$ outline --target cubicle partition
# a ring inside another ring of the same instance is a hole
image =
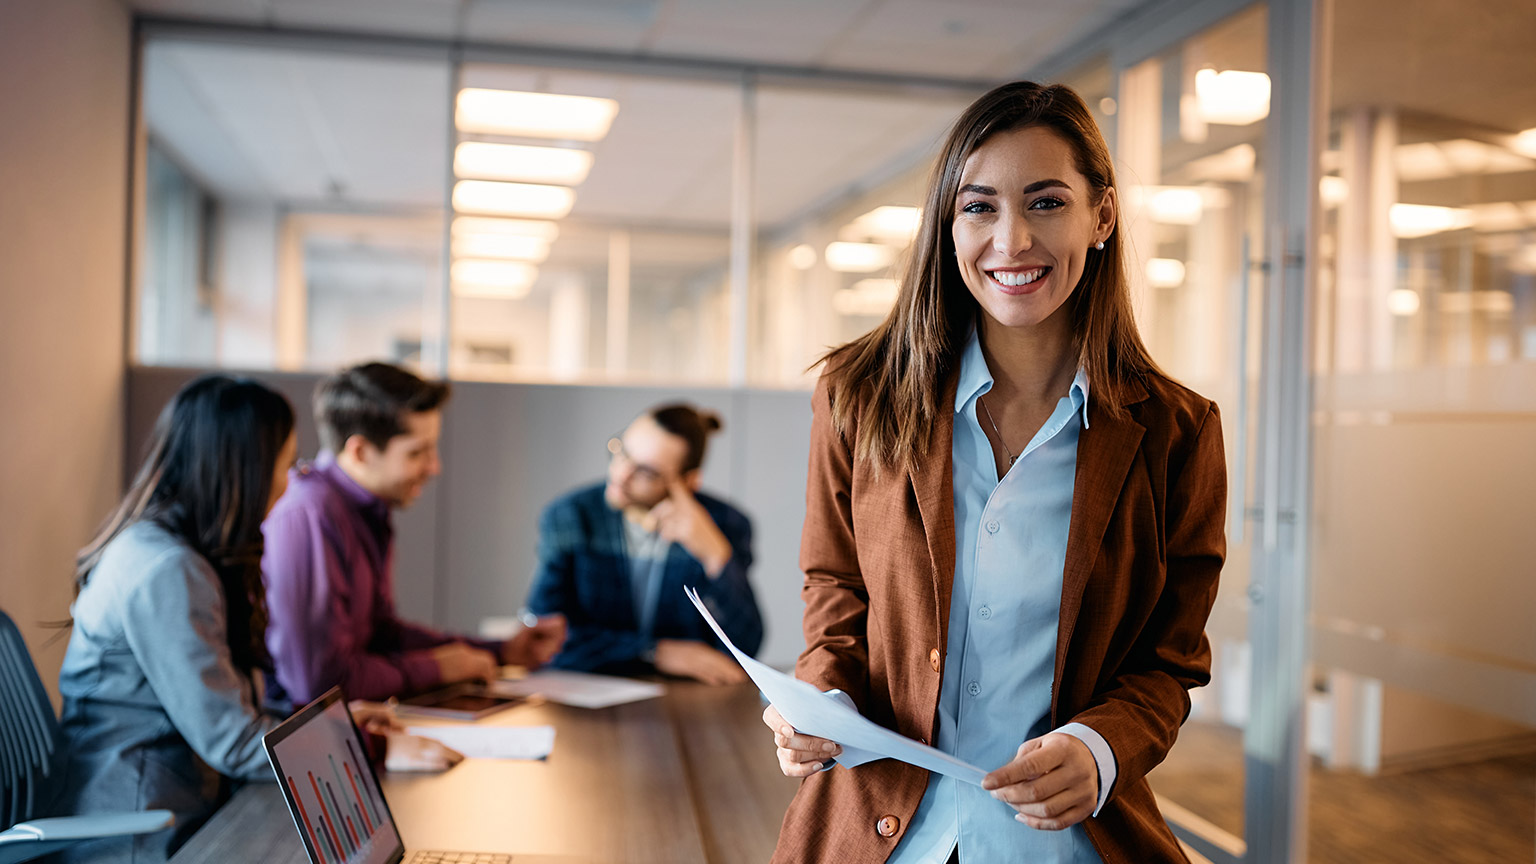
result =
[[[704,472],[704,489],[738,504],[753,519],[755,563],[750,574],[768,630],[760,658],[775,666],[790,667],[803,646],[798,558],[810,421],[810,394],[800,391],[557,385],[455,382],[441,443],[442,472],[413,507],[396,515],[396,598],[403,615],[450,629],[474,630],[485,617],[514,614],[526,598],[536,563],[537,518],[543,505],[566,490],[602,479],[606,466],[605,443],[645,407],[681,398],[720,413],[724,430],[712,439]],[[156,415],[181,384],[208,369],[135,367],[127,373],[127,471],[135,470]],[[285,394],[297,410],[300,456],[311,458],[319,447],[309,399],[319,374],[259,372],[250,374]]]

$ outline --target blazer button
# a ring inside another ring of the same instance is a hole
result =
[[[877,821],[876,829],[880,836],[889,838],[895,836],[899,830],[900,826],[900,822],[898,818],[892,815],[885,815]]]
[[[930,652],[930,663],[934,672],[939,672],[941,667],[941,656],[938,648],[933,648]]]

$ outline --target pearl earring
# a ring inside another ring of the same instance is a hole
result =
[[[1098,241],[1095,245],[1095,249],[1101,251],[1106,247],[1103,241]]]

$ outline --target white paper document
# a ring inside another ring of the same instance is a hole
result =
[[[413,726],[406,729],[409,734],[434,739],[470,758],[481,759],[513,759],[534,760],[546,758],[552,752],[556,730],[551,726],[444,725],[440,726]]]
[[[600,708],[658,697],[664,693],[664,686],[659,683],[634,680],[620,677],[556,670],[544,670],[531,673],[520,679],[504,679],[491,683],[490,690],[498,695],[525,697],[539,695],[552,702],[583,708]]]
[[[835,761],[849,768],[882,758],[892,758],[979,786],[987,772],[938,750],[878,725],[859,714],[846,697],[823,693],[810,684],[778,671],[741,652],[729,639],[692,589],[685,588],[687,596],[765,696],[785,719],[799,732],[836,741],[844,750]]]

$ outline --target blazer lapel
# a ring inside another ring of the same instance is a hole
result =
[[[1081,431],[1076,464],[1073,499],[1063,577],[1054,680],[1059,683],[1062,679],[1068,646],[1081,609],[1083,593],[1097,557],[1101,542],[1146,429],[1127,416],[1111,417],[1089,399],[1089,427]],[[1145,390],[1138,386],[1127,388],[1126,407],[1146,398]],[[1053,686],[1051,711],[1054,722],[1060,686]]]
[[[956,547],[952,470],[954,404],[958,382],[958,368],[947,376],[939,404],[939,411],[930,434],[926,453],[909,475],[921,519],[930,559],[936,615],[935,630],[939,635],[937,644],[944,645],[953,583]]]

